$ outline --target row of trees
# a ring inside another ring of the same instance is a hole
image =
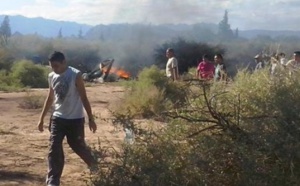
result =
[[[226,10],[223,18],[220,22],[218,26],[218,32],[217,34],[219,39],[224,40],[224,41],[231,40],[235,38],[238,38],[238,30],[237,28],[234,35],[233,31],[232,31],[229,23],[228,12],[227,10]],[[3,44],[7,44],[7,39],[12,35],[11,30],[9,18],[8,16],[5,16],[0,29],[0,33],[3,38]],[[58,31],[57,38],[63,38],[63,31],[61,27]],[[82,39],[84,38],[83,33],[81,27],[80,30],[78,32],[77,38]],[[103,36],[102,32],[101,35],[102,40],[104,39]]]
[[[12,31],[11,29],[9,16],[5,16],[1,24],[0,28],[1,44],[2,46],[6,46],[8,44],[8,40],[12,35]],[[82,29],[80,28],[78,32],[77,38],[82,39],[84,38]],[[57,38],[63,38],[63,31],[61,27],[58,31]]]

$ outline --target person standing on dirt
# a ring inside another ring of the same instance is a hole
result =
[[[46,114],[54,102],[54,110],[52,114],[49,128],[50,132],[50,145],[48,157],[48,173],[46,182],[48,186],[60,186],[60,179],[63,171],[64,163],[64,156],[62,143],[65,136],[67,137],[67,142],[75,153],[90,167],[95,167],[97,162],[88,146],[86,145],[84,137],[84,121],[85,123],[83,107],[86,111],[89,119],[89,127],[92,132],[96,131],[97,127],[94,121],[90,104],[86,94],[84,83],[80,71],[67,65],[64,54],[56,51],[49,56],[49,63],[53,71],[54,72],[49,73],[48,79],[49,83],[49,89],[48,96],[45,101],[38,125],[38,130],[42,133],[44,129],[43,125]]]
[[[178,62],[176,58],[175,59],[174,49],[170,48],[166,50],[166,56],[168,59],[166,66],[166,76],[174,81],[178,80],[179,76],[178,69]]]

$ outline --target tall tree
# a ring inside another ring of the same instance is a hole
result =
[[[239,36],[239,30],[240,29],[236,28],[235,33],[235,38],[238,38]]]
[[[81,26],[80,29],[78,33],[78,38],[81,39],[83,38],[83,34]]]
[[[63,37],[62,32],[62,28],[60,28],[58,34],[57,38],[62,38]]]
[[[223,19],[220,22],[218,26],[219,26],[219,30],[218,34],[221,39],[224,40],[229,40],[233,38],[234,36],[233,31],[231,29],[229,22],[228,16],[228,12],[226,9],[225,12]]]
[[[1,42],[3,46],[3,44],[6,45],[8,44],[8,40],[10,36],[11,38],[11,30],[9,21],[9,17],[7,16],[5,16],[3,22],[1,23],[0,30]]]

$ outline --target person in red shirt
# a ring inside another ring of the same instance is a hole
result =
[[[208,55],[203,55],[202,60],[199,64],[197,68],[197,78],[207,80],[213,79],[214,75],[215,67],[210,61],[209,62]]]

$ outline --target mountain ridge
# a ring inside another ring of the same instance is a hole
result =
[[[101,30],[102,28],[108,32],[112,29],[118,36],[118,28],[120,33],[122,28],[128,28],[130,26],[134,28],[138,25],[149,26],[149,25],[156,30],[156,33],[161,33],[167,31],[171,32],[172,31],[178,34],[180,34],[190,30],[197,29],[207,29],[217,33],[218,25],[213,23],[179,24],[163,24],[159,25],[149,24],[130,24],[126,23],[112,24],[103,25],[105,24],[99,24],[94,26],[70,21],[60,21],[56,20],[48,19],[41,17],[30,18],[20,15],[9,15],[10,23],[12,34],[16,33],[25,35],[30,34],[38,34],[45,37],[57,37],[61,28],[63,37],[77,37],[81,29],[83,36],[96,30],[97,28]],[[249,39],[256,37],[260,35],[264,35],[272,37],[285,36],[293,36],[300,37],[300,31],[290,30],[274,30],[252,29],[247,30],[239,30],[239,36]],[[5,15],[0,15],[0,22],[4,19]]]

